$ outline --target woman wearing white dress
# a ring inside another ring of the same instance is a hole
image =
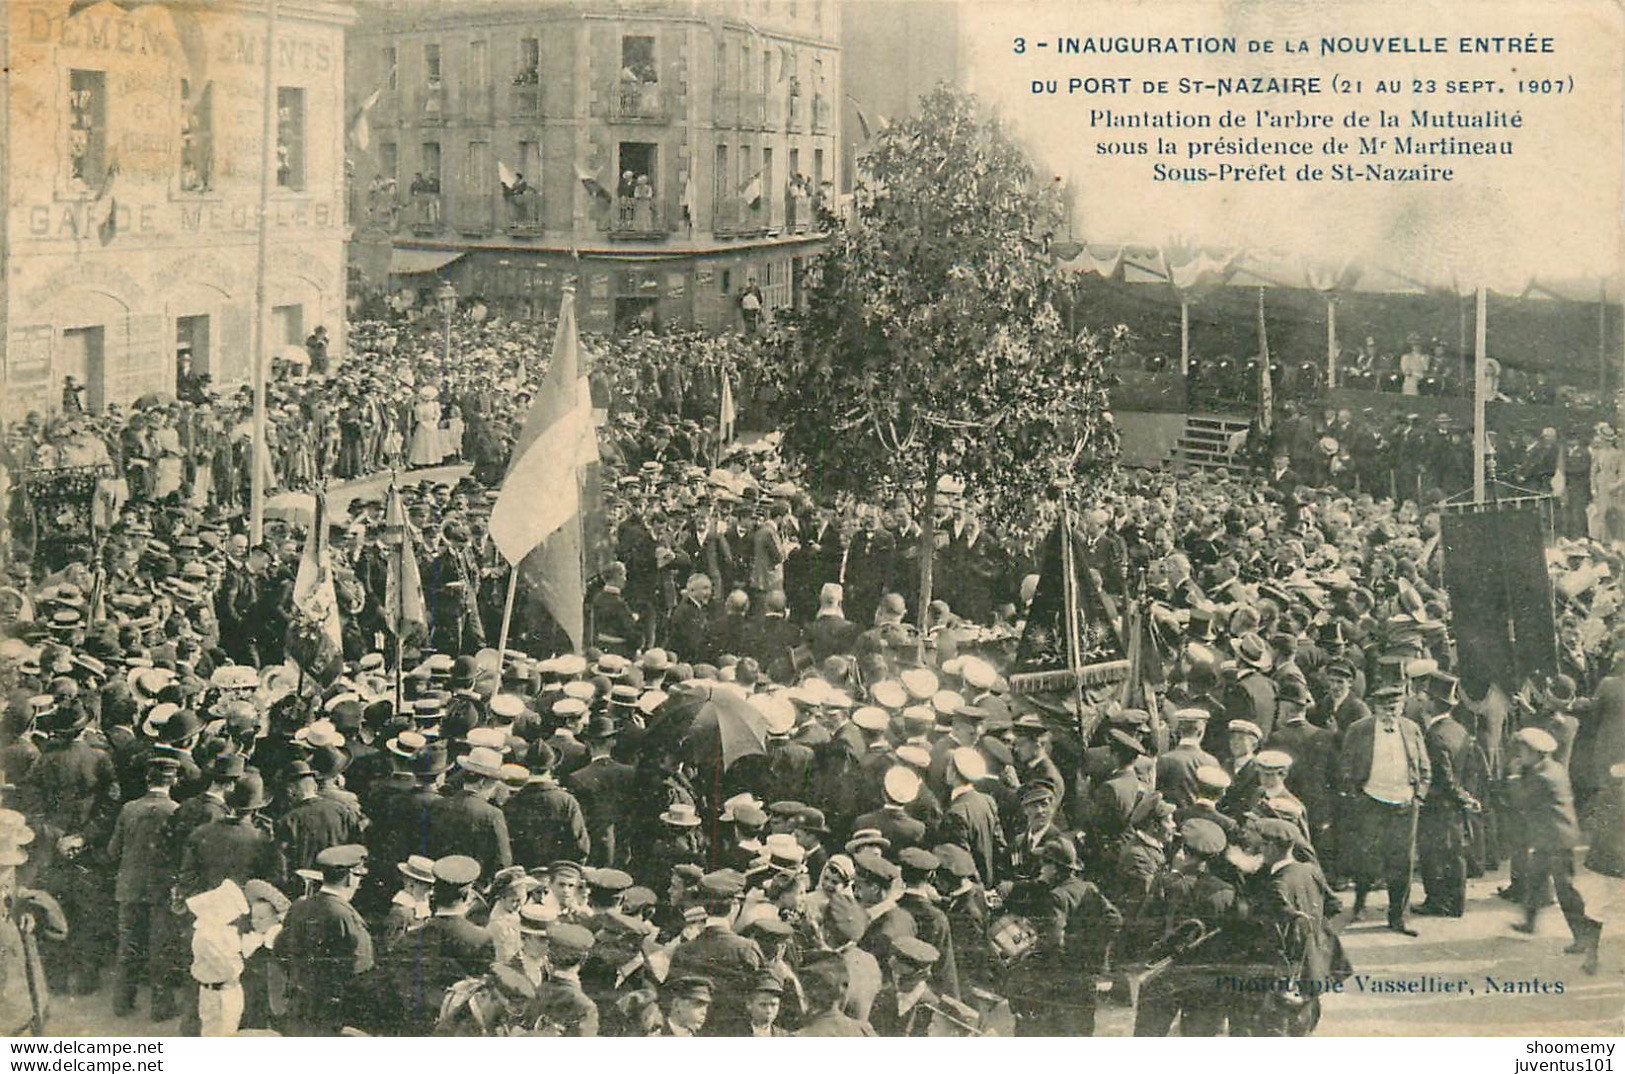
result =
[[[443,456],[440,427],[441,409],[438,400],[438,389],[432,385],[426,385],[419,391],[419,399],[413,409],[414,422],[407,460],[409,468],[436,466],[441,463]]]

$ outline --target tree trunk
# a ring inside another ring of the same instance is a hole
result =
[[[937,479],[937,465],[934,458],[928,467],[919,550],[919,595],[917,613],[922,632],[926,629],[928,622],[928,606],[932,598],[933,575],[936,523],[934,516]]]

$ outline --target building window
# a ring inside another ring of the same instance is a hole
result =
[[[383,74],[383,83],[387,90],[392,93],[398,90],[398,69],[397,50],[393,45],[382,47],[381,62]]]
[[[649,84],[658,82],[658,72],[655,60],[655,39],[651,36],[626,35],[622,37],[621,78],[622,82],[637,82]]]
[[[825,179],[825,158],[823,149],[819,148],[814,150],[814,180],[817,187],[821,187]]]
[[[751,58],[751,52],[749,44],[741,44],[740,53],[740,62],[738,66],[738,90],[742,96],[747,91],[749,84],[749,70]]]
[[[425,80],[432,87],[438,87],[442,79],[441,52],[439,44],[431,44],[424,45]]]
[[[535,37],[521,38],[520,44],[518,68],[515,75],[514,84],[520,86],[534,86],[539,84],[540,64],[540,40]]]
[[[389,181],[398,182],[399,176],[399,156],[397,143],[391,142],[382,142],[379,147],[379,165],[380,175]]]
[[[771,84],[771,76],[772,54],[771,50],[764,50],[762,54],[762,62],[760,72],[760,80],[761,92],[764,97],[770,93]]]
[[[467,82],[471,94],[483,94],[488,90],[490,81],[489,72],[489,46],[487,40],[470,41],[469,64]]]
[[[435,194],[439,192],[441,176],[441,148],[439,142],[424,142],[421,146],[420,156],[422,168],[422,175],[425,180],[433,185]]]
[[[99,187],[106,174],[106,72],[74,69],[70,71],[69,94],[69,177],[75,184],[92,189]]]
[[[293,304],[272,307],[268,336],[273,340],[281,340],[274,345],[302,344],[305,338],[302,305]]]
[[[718,275],[720,293],[727,294],[731,291],[731,270],[727,269],[722,269]]]
[[[205,85],[200,92],[188,79],[181,79],[180,84],[181,120],[180,125],[181,158],[180,163],[180,190],[190,193],[208,192],[212,185],[212,82]]]
[[[303,88],[277,87],[278,122],[277,127],[277,185],[286,190],[302,191],[305,187],[305,92]]]

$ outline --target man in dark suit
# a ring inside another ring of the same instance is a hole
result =
[[[793,662],[792,651],[804,643],[803,629],[789,618],[785,591],[776,589],[766,594],[762,614],[752,620],[746,630],[744,644],[745,654],[754,657],[770,678],[781,683],[788,683],[793,677]]]
[[[287,914],[275,951],[288,976],[288,1031],[299,1036],[336,1035],[346,1024],[355,1024],[356,981],[374,967],[373,943],[365,922],[350,904],[365,870],[366,852],[360,846],[346,845],[325,849],[316,862],[323,875],[320,890],[293,903]]]
[[[859,529],[848,539],[844,552],[844,568],[840,579],[844,587],[847,606],[856,623],[868,623],[882,596],[888,592],[892,583],[895,542],[891,535],[879,527],[877,513],[865,510]]]
[[[1528,880],[1524,885],[1524,920],[1512,926],[1522,933],[1534,933],[1546,877],[1550,876],[1556,896],[1574,940],[1564,953],[1585,954],[1582,972],[1596,974],[1602,922],[1587,916],[1584,900],[1573,885],[1573,851],[1581,839],[1568,771],[1553,758],[1560,745],[1550,733],[1539,728],[1524,728],[1516,734],[1519,774],[1515,775],[1513,797],[1522,816],[1522,840],[1530,851]]]
[[[869,1021],[878,1037],[922,1037],[927,1035],[940,1000],[939,994],[930,986],[931,971],[940,957],[940,950],[928,941],[910,936],[898,938],[891,943],[889,960],[891,987],[882,990],[871,1007]]]
[[[711,1014],[705,1027],[706,1035],[721,1036],[734,1035],[749,1028],[749,1020],[745,1007],[756,976],[762,966],[762,952],[755,941],[734,932],[729,922],[743,893],[744,883],[740,875],[729,869],[704,875],[701,880],[706,921],[698,935],[679,943],[673,952],[667,979],[675,980],[687,976],[706,977],[714,983],[715,996]]]
[[[1325,692],[1312,707],[1310,716],[1312,724],[1340,733],[1371,713],[1355,689],[1356,669],[1347,660],[1339,659],[1328,664],[1323,674]]]
[[[950,753],[947,774],[950,787],[949,801],[944,814],[942,838],[948,842],[961,846],[970,852],[977,865],[977,873],[984,886],[993,886],[1004,869],[1007,855],[1006,841],[994,801],[976,788],[975,784],[987,775],[986,760],[977,749],[961,746]]]
[[[894,764],[885,771],[882,780],[882,788],[885,800],[879,809],[858,816],[853,824],[853,831],[876,830],[890,842],[893,849],[923,845],[927,834],[926,824],[907,813],[907,806],[918,798],[922,784],[918,775],[906,765]]]
[[[467,855],[455,854],[436,859],[433,866],[434,885],[431,894],[432,915],[409,942],[408,958],[415,972],[409,994],[405,997],[409,1022],[425,1033],[436,1025],[446,991],[463,979],[481,976],[488,972],[495,955],[490,930],[467,919],[473,900],[473,885],[481,874],[479,863]]]
[[[627,583],[626,565],[618,561],[611,564],[605,573],[605,584],[592,596],[590,606],[593,639],[596,648],[630,658],[642,641],[637,618],[624,594]]]
[[[1466,880],[1465,829],[1467,814],[1478,809],[1478,803],[1459,782],[1475,744],[1469,732],[1447,710],[1429,717],[1424,736],[1432,773],[1428,794],[1421,806],[1418,827],[1418,852],[1426,901],[1415,909],[1419,915],[1460,917],[1464,913]]]
[[[807,638],[815,663],[821,667],[830,656],[850,653],[861,632],[859,627],[846,618],[842,606],[844,591],[838,583],[825,583],[819,593],[819,609],[816,617],[807,630]]]
[[[439,857],[458,852],[465,853],[474,859],[483,873],[488,876],[513,864],[509,832],[504,814],[490,800],[501,778],[501,755],[488,747],[476,747],[456,762],[465,770],[465,781],[456,792],[435,802],[429,812],[426,843],[430,857]]]
[[[1321,856],[1331,857],[1328,839],[1335,811],[1334,775],[1335,771],[1336,736],[1332,730],[1315,726],[1307,721],[1308,707],[1312,702],[1308,687],[1299,679],[1289,679],[1282,683],[1277,701],[1277,727],[1264,744],[1265,749],[1284,752],[1294,760],[1286,779],[1287,788],[1304,804],[1312,840]]]
[[[1396,685],[1381,688],[1371,695],[1375,714],[1351,726],[1344,739],[1340,760],[1340,788],[1351,814],[1353,841],[1343,845],[1351,854],[1356,887],[1354,917],[1363,910],[1368,889],[1381,879],[1386,881],[1389,898],[1388,927],[1410,937],[1418,934],[1405,923],[1414,866],[1418,804],[1426,798],[1431,780],[1431,767],[1419,725],[1399,717],[1405,689]]]
[[[1174,722],[1177,739],[1176,745],[1158,756],[1156,764],[1156,786],[1165,798],[1179,808],[1187,807],[1195,797],[1197,788],[1196,772],[1203,767],[1218,766],[1219,762],[1201,747],[1210,716],[1207,710],[1199,708],[1183,708],[1175,711]]]
[[[139,981],[143,973],[155,988],[155,1009],[163,968],[162,952],[154,942],[152,923],[157,916],[168,914],[169,889],[167,872],[161,856],[163,831],[177,806],[170,794],[180,767],[174,759],[158,758],[148,763],[145,795],[122,805],[106,854],[117,870],[114,897],[118,908],[117,979],[113,1002],[114,1014],[128,1014],[133,1010]]]
[[[692,663],[709,662],[713,657],[711,639],[713,612],[712,606],[713,590],[709,577],[699,572],[689,576],[682,595],[671,614],[666,631],[666,648],[674,652],[679,659]]]
[[[529,759],[532,774],[529,782],[504,804],[503,813],[507,819],[515,862],[529,869],[560,860],[586,861],[591,844],[582,806],[571,791],[560,785],[553,771],[556,756],[544,741],[533,746]]]

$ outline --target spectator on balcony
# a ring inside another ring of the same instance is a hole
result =
[[[635,174],[628,169],[622,173],[618,184],[616,204],[617,212],[617,226],[623,229],[628,229],[632,226],[634,215],[633,198],[636,188]]]
[[[522,173],[515,173],[513,184],[503,184],[503,196],[509,203],[514,225],[530,225],[533,221],[533,193]]]
[[[408,191],[413,201],[418,225],[434,227],[438,225],[440,213],[439,198],[439,183],[437,179],[425,178],[420,172],[415,174]]]
[[[633,193],[633,226],[635,231],[646,232],[655,230],[654,211],[654,189],[648,175],[638,175]]]

